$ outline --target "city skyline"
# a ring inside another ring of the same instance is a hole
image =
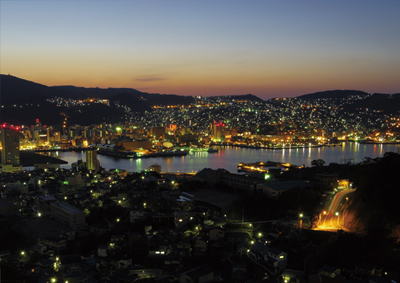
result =
[[[152,93],[165,93],[196,96],[235,95],[251,93],[265,99],[276,97],[290,97],[331,89],[356,89],[368,92],[395,93],[400,91],[395,77],[400,71],[400,64],[397,54],[400,49],[400,40],[396,35],[400,27],[396,12],[400,6],[400,2],[354,1],[319,2],[315,1],[250,1],[219,2],[152,1],[86,2],[68,1],[1,1],[1,39],[0,44],[1,72],[46,85],[71,85],[87,87],[126,87]]]

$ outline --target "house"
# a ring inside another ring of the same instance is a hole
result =
[[[180,272],[179,281],[181,283],[195,283],[193,282],[200,283],[213,282],[214,276],[214,272],[211,266],[209,265],[205,265],[198,267],[182,272]]]
[[[131,210],[130,213],[130,222],[132,223],[144,221],[146,217],[146,216],[150,213],[142,209],[140,210]]]
[[[210,229],[209,232],[209,241],[216,242],[223,242],[225,236],[225,232],[223,228],[217,227],[216,228]]]
[[[394,282],[386,278],[381,277],[376,275],[373,275],[369,278],[368,283],[389,283]]]
[[[249,234],[250,233],[244,232],[235,232],[231,231],[233,232],[227,232],[225,233],[226,237],[226,241],[229,243],[237,243],[247,239],[251,238]]]
[[[42,243],[50,248],[60,249],[64,249],[66,246],[66,240],[61,238],[55,237],[45,237],[42,241]]]
[[[98,256],[101,257],[106,257],[107,255],[108,246],[104,244],[102,244],[98,246]]]
[[[286,253],[279,249],[274,247],[270,247],[269,249],[267,258],[268,262],[273,263],[274,268],[275,267],[276,271],[277,269],[282,270],[286,269],[287,259],[287,253]]]
[[[321,273],[317,273],[308,276],[308,282],[311,283],[344,283],[346,282],[344,277],[334,278],[329,277],[324,275],[319,274]],[[376,283],[378,282],[373,282]]]
[[[324,265],[321,269],[320,274],[323,275],[330,277],[330,278],[334,278],[340,275],[340,269],[329,265]]]
[[[177,256],[186,257],[190,257],[192,254],[192,247],[190,243],[185,242],[183,243],[181,242],[174,245],[173,244],[173,249],[172,254]]]
[[[303,180],[293,180],[289,181],[277,182],[270,183],[256,184],[256,189],[260,190],[269,197],[272,198],[277,198],[283,194],[284,192],[300,187],[308,187],[311,185],[310,184]]]
[[[175,211],[174,214],[174,219],[175,227],[178,228],[182,227],[188,223],[189,221],[189,213],[186,211]]]
[[[372,264],[360,262],[355,265],[355,274],[365,278],[375,274],[375,275],[382,276],[382,269],[381,267],[379,268]]]
[[[19,209],[18,206],[4,200],[0,199],[0,215],[5,214],[17,214]]]
[[[60,233],[60,238],[62,238],[68,241],[74,240],[76,237],[76,231],[73,229],[67,228],[63,228]]]
[[[193,242],[193,254],[196,255],[202,255],[206,253],[207,251],[208,246],[208,242],[201,237],[196,237]]]
[[[171,249],[170,244],[169,244],[167,239],[162,236],[158,234],[148,235],[148,255],[151,256],[164,256],[170,253]]]
[[[209,213],[209,208],[207,207],[201,206],[197,206],[195,207],[189,211],[190,215],[193,217],[197,215],[202,216],[200,217],[205,218],[207,217]]]
[[[284,252],[277,248],[268,246],[268,245],[262,243],[257,241],[251,247],[251,253],[255,258],[258,261],[264,261],[267,265],[271,267],[277,272],[278,270],[282,270],[286,269],[287,259],[287,253]]]

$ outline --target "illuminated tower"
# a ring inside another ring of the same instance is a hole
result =
[[[86,153],[86,166],[88,170],[92,170],[96,171],[99,170],[100,166],[100,164],[97,158],[97,151],[95,150],[87,150]]]
[[[19,134],[18,132],[19,128],[10,127],[6,127],[6,125],[2,125],[1,129],[2,153],[2,172],[11,171],[20,171],[20,161],[19,140]]]

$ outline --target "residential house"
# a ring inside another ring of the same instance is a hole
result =
[[[164,256],[170,253],[171,248],[169,243],[167,239],[162,236],[158,234],[155,234],[147,236],[148,240],[148,255],[151,256]]]
[[[193,254],[196,255],[202,255],[206,254],[208,246],[208,241],[199,236],[195,238],[193,242]]]
[[[58,237],[54,237],[48,236],[50,237],[45,237],[42,241],[42,243],[50,248],[58,249],[62,249],[66,248],[66,240]]]
[[[202,283],[213,282],[214,278],[214,272],[211,266],[209,265],[205,265],[198,267],[182,272],[180,272],[179,281],[181,283]]]

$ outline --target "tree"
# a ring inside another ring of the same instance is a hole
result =
[[[324,166],[325,162],[325,161],[321,159],[316,159],[318,160],[313,160],[311,163],[312,166],[320,167]]]

